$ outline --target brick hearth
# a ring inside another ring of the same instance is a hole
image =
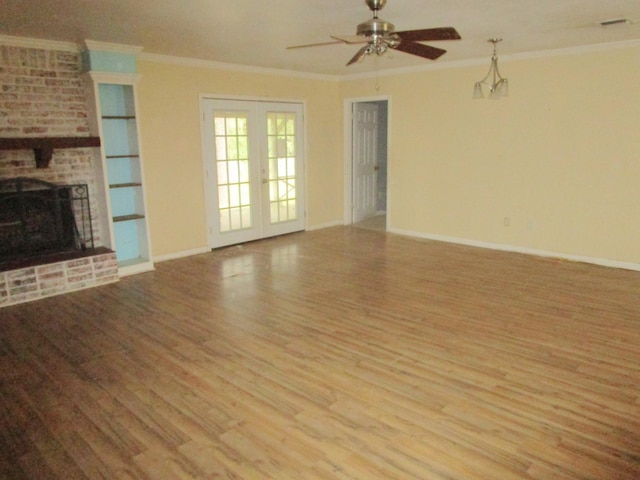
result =
[[[118,269],[115,252],[107,252],[102,254],[42,265],[32,266],[8,271],[0,272],[0,307],[31,301],[60,294],[115,282],[118,280]]]

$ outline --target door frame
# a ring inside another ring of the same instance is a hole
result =
[[[202,177],[203,191],[204,225],[205,233],[207,240],[207,249],[211,249],[209,218],[207,209],[209,205],[209,197],[212,193],[208,191],[207,150],[207,146],[205,126],[205,101],[210,100],[233,101],[271,103],[287,103],[300,105],[302,112],[302,133],[303,137],[302,146],[303,153],[301,178],[304,184],[302,189],[303,195],[304,208],[302,214],[303,231],[308,230],[308,217],[307,212],[308,198],[307,179],[307,155],[308,147],[306,117],[306,108],[307,104],[306,100],[301,99],[234,95],[218,94],[199,94],[199,111],[200,125]],[[261,216],[263,212],[259,212]]]
[[[344,163],[344,224],[349,225],[353,224],[353,145],[353,107],[355,103],[387,101],[387,127],[386,131],[387,143],[387,201],[386,230],[390,224],[390,210],[391,200],[388,188],[391,168],[389,160],[389,155],[391,139],[389,134],[390,130],[391,108],[391,100],[390,96],[385,95],[383,96],[359,97],[349,98],[345,99],[343,104],[344,152],[343,151]]]

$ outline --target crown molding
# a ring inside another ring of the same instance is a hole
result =
[[[84,49],[132,54],[140,60],[203,68],[228,70],[240,72],[292,77],[326,81],[346,81],[424,72],[429,71],[476,66],[486,64],[489,57],[480,59],[471,59],[437,62],[416,66],[386,69],[373,72],[338,75],[314,73],[272,68],[251,66],[167,55],[144,53],[143,47],[89,40],[83,40],[82,46],[72,42],[58,41],[16,36],[0,35],[0,45],[29,48],[73,52],[78,52]],[[515,54],[504,54],[499,56],[501,63],[513,61],[569,55],[585,54],[640,46],[640,39],[624,41],[530,52],[526,52]]]
[[[540,58],[575,55],[629,48],[640,46],[640,39],[572,47],[537,51],[525,52],[514,54],[499,55],[500,63]],[[456,68],[463,68],[481,65],[486,65],[490,58],[489,53],[486,58],[478,59],[470,59],[439,62],[417,66],[380,70],[377,72],[369,72],[354,74],[341,75],[336,78],[341,81],[346,81],[398,75]]]
[[[16,36],[0,35],[0,45],[3,45],[16,47],[38,49],[73,52],[79,52],[79,47],[76,43],[63,41],[58,41]]]
[[[41,49],[74,52],[78,52],[84,49],[137,55],[142,52],[144,47],[89,40],[83,40],[81,45],[72,42],[49,40],[26,37],[0,35],[0,45],[4,45],[25,48]]]
[[[86,39],[83,42],[84,49],[92,51],[98,51],[118,53],[138,55],[142,52],[143,48],[144,47],[121,44],[107,42],[103,42]]]
[[[138,56],[138,60],[194,67],[234,71],[248,73],[282,76],[328,81],[338,81],[339,77],[335,75],[311,73],[281,69],[233,64],[221,62],[158,54],[143,53]]]

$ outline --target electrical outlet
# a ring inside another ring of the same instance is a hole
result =
[[[510,217],[504,217],[503,223],[505,227],[509,227],[511,223]]]

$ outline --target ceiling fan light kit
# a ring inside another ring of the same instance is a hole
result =
[[[496,44],[503,40],[500,38],[492,38],[487,41],[493,44],[493,51],[490,68],[486,76],[482,80],[475,82],[472,98],[475,99],[481,99],[485,98],[483,90],[483,85],[487,87],[489,91],[487,97],[490,99],[498,99],[504,97],[508,97],[509,93],[509,86],[508,79],[501,76],[498,67],[498,59],[496,51]]]
[[[335,42],[319,43],[287,47],[290,49],[344,43],[349,44],[366,43],[349,61],[346,65],[351,65],[371,54],[382,55],[390,49],[393,49],[424,58],[434,60],[445,54],[446,50],[418,43],[424,41],[456,40],[461,38],[457,31],[452,27],[434,28],[396,32],[393,24],[378,17],[378,13],[386,4],[387,0],[365,0],[366,4],[373,13],[373,18],[357,25],[356,36],[347,36],[331,35]]]

